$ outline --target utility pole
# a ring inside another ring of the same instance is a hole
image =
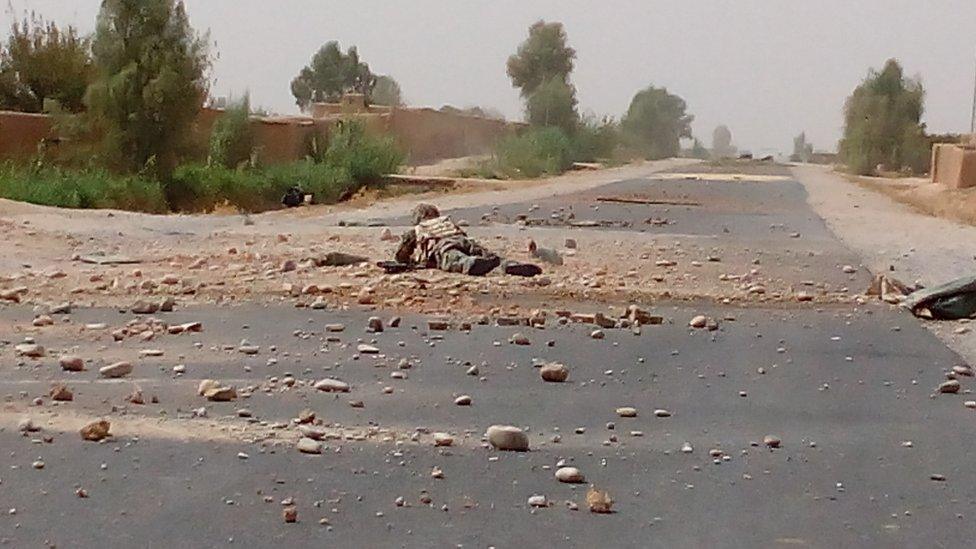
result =
[[[976,80],[974,80],[974,85],[973,102],[971,116],[971,135],[974,135],[971,139],[976,140]],[[976,78],[976,65],[974,65],[974,78]]]

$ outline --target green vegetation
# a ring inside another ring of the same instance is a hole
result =
[[[36,163],[27,166],[10,163],[0,164],[0,197],[37,204],[73,208],[109,208],[156,213],[167,212],[167,204],[161,185],[153,179],[135,175],[116,175],[101,169],[68,170]]]
[[[251,160],[254,148],[254,133],[251,127],[250,120],[251,113],[249,96],[246,96],[238,103],[229,107],[217,121],[214,126],[210,140],[209,163],[233,168]]]
[[[683,99],[670,93],[666,89],[650,86],[635,95],[621,124],[622,129],[631,140],[636,149],[647,159],[660,159],[678,156],[680,152],[680,138],[692,138],[690,125],[694,117],[686,113],[687,105]]]
[[[164,179],[175,166],[207,91],[206,71],[209,61],[205,40],[190,28],[183,3],[172,0],[104,0],[98,18],[93,45],[97,78],[87,91],[86,102],[90,124],[103,133],[103,153],[112,165],[129,172],[149,171]]]
[[[335,203],[366,185],[379,183],[384,175],[396,172],[404,157],[390,138],[371,136],[360,122],[346,121],[338,127],[321,156],[321,161],[311,158],[295,163],[262,167],[254,167],[244,163],[235,168],[217,162],[206,165],[188,165],[177,168],[166,188],[172,209],[179,211],[209,211],[222,204],[228,204],[247,212],[259,212],[279,207],[282,196],[292,187],[297,187],[306,193],[312,194],[315,203]]]
[[[874,174],[878,167],[890,171],[909,171],[915,173],[924,173],[928,169],[930,146],[925,135],[925,127],[921,122],[924,105],[924,88],[919,80],[904,77],[903,69],[896,59],[889,59],[880,73],[872,69],[866,78],[854,91],[845,104],[845,125],[843,137],[838,151],[851,172],[862,175]]]
[[[79,36],[76,29],[70,26],[63,30],[54,24],[33,15],[19,23],[15,22],[11,25],[9,37],[5,45],[0,45],[0,109],[37,113],[47,110],[46,103],[55,102],[60,109],[72,112],[80,111],[83,107],[83,98],[94,73],[91,56],[91,42],[89,38]]]
[[[390,76],[386,75],[381,75],[376,78],[375,84],[371,92],[370,99],[371,104],[393,107],[400,106],[404,103],[400,86],[396,80]]]
[[[573,143],[560,128],[533,128],[520,135],[506,138],[499,143],[493,157],[485,168],[488,176],[517,179],[536,178],[545,175],[555,175],[563,172],[573,163]]]
[[[545,81],[531,94],[526,98],[526,118],[530,125],[538,127],[553,127],[562,129],[567,135],[575,135],[579,122],[579,115],[576,109],[577,103],[575,87],[559,79],[554,78]]]
[[[303,68],[290,85],[297,104],[302,110],[306,110],[313,102],[336,102],[346,93],[354,92],[369,96],[378,80],[366,63],[361,61],[356,46],[350,47],[346,53],[342,52],[338,42],[330,41],[321,47],[313,56],[310,64]]]
[[[555,80],[568,85],[576,56],[575,50],[567,45],[568,38],[562,24],[557,22],[547,23],[541,20],[530,26],[528,38],[519,46],[517,53],[508,58],[507,71],[514,87],[518,87],[523,98],[528,98],[547,81]]]

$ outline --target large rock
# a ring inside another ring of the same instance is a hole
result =
[[[110,423],[105,420],[98,420],[83,427],[80,431],[80,435],[84,440],[97,442],[109,437]]]
[[[558,363],[547,363],[541,367],[540,372],[542,379],[548,382],[554,382],[558,383],[566,381],[568,379],[569,371],[565,365]]]
[[[496,449],[506,451],[527,451],[529,448],[529,440],[527,435],[520,429],[514,426],[500,425],[493,425],[487,429],[487,437],[490,444]]]
[[[235,400],[237,396],[236,388],[228,386],[216,386],[208,388],[205,392],[203,396],[207,398],[209,401],[218,402],[227,402]]]
[[[120,378],[129,375],[133,370],[133,365],[129,362],[121,361],[123,362],[117,362],[99,369],[99,373],[104,377],[111,378]]]
[[[84,360],[80,357],[70,355],[59,357],[59,363],[62,369],[66,371],[79,372],[84,370]]]

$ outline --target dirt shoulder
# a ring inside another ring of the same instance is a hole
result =
[[[880,183],[864,186],[856,184],[825,167],[817,166],[798,166],[792,171],[808,192],[810,205],[825,221],[838,238],[861,257],[866,267],[874,273],[887,273],[906,282],[918,282],[930,286],[973,274],[976,269],[976,227],[949,219],[927,215],[895,199],[895,195],[904,191],[893,187],[875,190]],[[976,360],[976,335],[971,332],[967,322],[927,322],[926,326],[950,346],[969,360]]]

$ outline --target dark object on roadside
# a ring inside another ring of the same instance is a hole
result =
[[[368,262],[368,258],[362,256],[358,256],[341,252],[330,252],[323,257],[311,258],[311,259],[317,267],[337,267],[355,265]]]
[[[305,200],[305,193],[298,187],[291,187],[286,192],[280,202],[285,206],[291,208],[297,207],[303,204]]]
[[[976,313],[976,276],[968,276],[931,288],[916,291],[907,296],[903,302],[904,306],[911,310],[913,314],[919,317],[937,320],[955,320],[973,317]]]
[[[512,276],[533,277],[540,275],[542,273],[542,269],[538,266],[533,264],[517,262],[510,260],[502,262],[502,267],[505,273]]]
[[[388,274],[397,274],[409,271],[413,269],[413,266],[409,264],[396,261],[380,261],[375,264],[384,270]]]

